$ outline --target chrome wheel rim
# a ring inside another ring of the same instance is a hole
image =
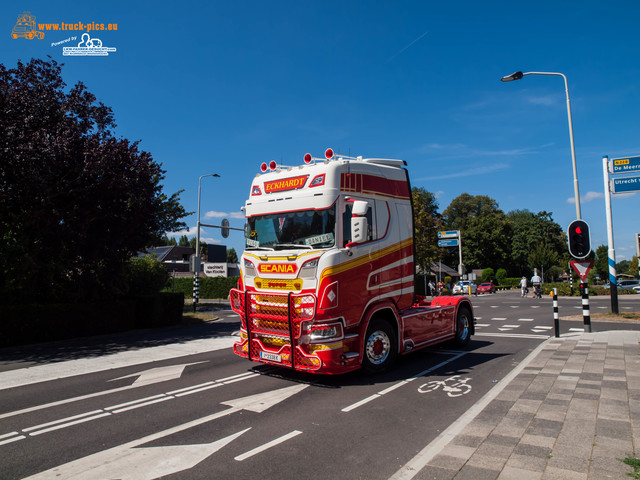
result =
[[[391,350],[391,344],[389,336],[383,331],[376,331],[369,336],[366,346],[366,355],[369,362],[375,365],[381,365],[388,357]]]

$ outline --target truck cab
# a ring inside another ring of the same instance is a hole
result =
[[[372,372],[387,370],[398,355],[438,342],[459,337],[459,343],[467,343],[473,330],[472,306],[467,298],[439,297],[432,303],[416,299],[414,289],[413,222],[410,184],[403,160],[337,156],[328,148],[324,159],[305,155],[303,166],[289,167],[265,163],[253,182],[244,209],[246,217],[246,246],[241,261],[241,276],[238,287],[230,292],[231,306],[242,318],[241,339],[234,346],[235,353],[251,360],[319,373],[342,373],[363,367]]]

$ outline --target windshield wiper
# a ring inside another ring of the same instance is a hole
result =
[[[313,247],[309,245],[299,244],[277,244],[274,246],[275,250],[294,249],[313,249]]]

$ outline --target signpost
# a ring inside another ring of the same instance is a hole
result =
[[[593,259],[588,261],[571,261],[569,262],[571,266],[578,274],[581,280],[585,282],[590,271],[594,264]]]
[[[449,247],[458,246],[459,243],[457,238],[453,239],[448,239],[438,240],[438,246],[441,247]]]
[[[619,178],[615,178],[612,182],[613,189],[612,190],[614,194],[620,193],[624,193],[635,192],[640,191],[640,176],[626,176]]]
[[[615,252],[613,236],[612,216],[611,207],[611,193],[617,194],[621,194],[640,191],[640,176],[636,175],[626,175],[640,172],[640,156],[633,156],[617,158],[609,160],[608,156],[603,156],[603,169],[608,242],[609,281],[610,285],[611,309],[613,313],[619,313],[618,303],[616,270],[615,265]],[[610,175],[616,175],[623,174],[610,181]]]
[[[453,247],[457,246],[459,250],[459,262],[458,271],[461,276],[464,274],[464,266],[462,262],[461,233],[459,230],[454,231],[442,231],[438,232],[438,247]]]
[[[611,172],[612,174],[636,172],[640,171],[640,156],[636,156],[634,157],[630,157],[614,159],[611,160]]]

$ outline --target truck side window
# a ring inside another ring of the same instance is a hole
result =
[[[351,202],[345,202],[345,210],[342,217],[343,221],[342,232],[343,230],[343,248],[351,241],[350,236],[351,228],[352,206]],[[368,223],[368,227],[367,240],[369,241],[374,239],[373,231],[375,231],[373,218],[374,217],[371,205],[373,204],[374,200],[367,200],[371,203],[367,211],[366,216]]]

